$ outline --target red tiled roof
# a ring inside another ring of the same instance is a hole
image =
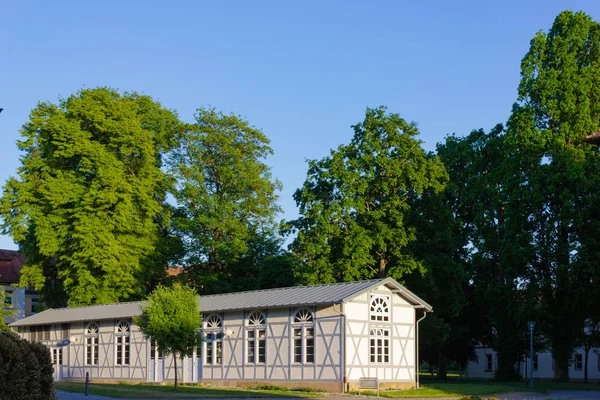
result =
[[[20,272],[25,260],[24,255],[16,251],[12,250],[8,250],[0,249],[0,282],[2,283],[9,284],[18,283],[20,278]]]
[[[584,141],[589,143],[591,144],[600,145],[600,130],[590,134],[583,139]]]
[[[167,276],[177,276],[184,272],[184,268],[182,267],[168,267],[167,270]]]

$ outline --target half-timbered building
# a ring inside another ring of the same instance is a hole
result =
[[[417,384],[417,336],[418,322],[432,307],[390,277],[365,281],[253,291],[199,297],[199,310],[203,315],[202,342],[178,364],[178,376],[185,382],[202,382],[222,386],[250,386],[267,383],[291,387],[311,387],[333,391],[354,390],[362,377],[377,377],[382,387],[411,388]],[[173,360],[160,353],[154,343],[144,337],[132,320],[140,311],[141,301],[115,304],[47,310],[11,324],[25,338],[43,342],[49,347],[54,360],[57,379],[83,379],[87,372],[92,380],[161,382],[174,379]]]

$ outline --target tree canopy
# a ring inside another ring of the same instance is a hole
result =
[[[292,248],[305,264],[303,275],[304,282],[315,283],[354,280],[380,276],[390,276],[401,280],[406,274],[421,268],[420,262],[405,251],[407,245],[416,239],[414,227],[407,225],[407,215],[410,210],[411,199],[419,196],[426,190],[441,191],[447,180],[447,175],[441,162],[436,157],[427,155],[416,138],[418,131],[415,123],[408,123],[397,114],[387,113],[385,107],[367,109],[364,121],[353,126],[354,135],[350,144],[340,146],[323,160],[310,160],[307,178],[302,188],[295,191],[294,198],[300,209],[301,218],[290,222],[290,227],[298,233]]]
[[[148,97],[133,93],[121,95],[110,88],[83,89],[56,104],[41,103],[31,112],[30,119],[23,127],[18,147],[22,154],[18,177],[12,177],[6,182],[0,204],[3,231],[12,237],[27,257],[22,272],[21,284],[43,289],[44,299],[52,305],[78,305],[113,302],[142,295],[144,286],[139,284],[147,270],[155,267],[152,261],[160,237],[157,223],[166,194],[167,180],[161,170],[161,149],[166,146],[178,124],[177,117]]]
[[[177,136],[177,144],[169,155],[168,169],[175,179],[174,195],[178,208],[174,223],[184,242],[186,254],[184,260],[191,283],[197,285],[201,291],[207,282],[221,282],[220,291],[232,291],[232,280],[247,283],[246,279],[232,275],[229,269],[250,251],[251,242],[261,235],[269,235],[274,229],[273,220],[279,209],[277,202],[277,192],[282,184],[272,178],[270,168],[265,163],[266,157],[272,153],[268,139],[262,132],[240,117],[224,114],[213,109],[201,109],[196,113],[196,123],[188,125],[186,129]]]

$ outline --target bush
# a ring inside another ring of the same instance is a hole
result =
[[[48,348],[40,343],[34,343],[21,339],[14,332],[0,332],[0,399],[9,399],[52,400],[56,399],[53,387],[53,368]]]

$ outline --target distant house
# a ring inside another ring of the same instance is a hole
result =
[[[476,359],[468,363],[467,368],[467,376],[470,378],[493,378],[498,368],[497,358],[497,354],[492,348],[482,346],[475,349],[476,355]],[[550,351],[534,353],[533,361],[530,357],[524,357],[519,364],[515,366],[522,377],[529,377],[529,363],[533,362],[533,375],[534,379],[554,379],[555,362]],[[584,379],[584,353],[583,349],[579,348],[574,351],[569,368],[569,378],[574,381],[579,381]],[[598,354],[599,349],[592,349],[588,355],[588,379],[591,381],[600,381],[600,354]]]
[[[18,283],[21,275],[21,269],[25,261],[24,255],[16,251],[0,249],[0,285],[3,286],[5,294],[5,303],[2,308],[14,311],[12,315],[4,319],[9,323],[32,315],[35,311],[39,298],[38,293],[32,289],[12,286]]]
[[[185,382],[201,382],[219,385],[249,386],[268,383],[291,387],[310,387],[333,391],[343,391],[345,381],[355,391],[360,377],[378,377],[382,388],[412,388],[416,386],[417,309],[420,317],[432,309],[429,305],[391,278],[364,281],[241,292],[199,297],[199,310],[203,315],[203,342],[178,365],[178,376]],[[93,380],[161,382],[174,379],[173,358],[163,356],[152,342],[146,340],[131,319],[140,313],[140,301],[75,308],[51,309],[12,324],[24,338],[44,342],[52,351],[59,376],[65,379],[83,379],[88,372]],[[56,345],[62,340],[69,345],[62,347]]]

